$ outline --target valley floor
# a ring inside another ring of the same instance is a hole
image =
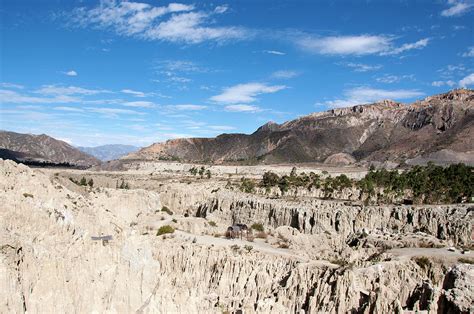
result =
[[[212,173],[211,178],[192,176],[188,170],[202,165],[167,163],[135,163],[126,171],[89,171],[54,169],[33,169],[7,161],[0,161],[0,312],[66,312],[215,313],[243,311],[249,313],[325,312],[330,313],[402,313],[407,310],[452,313],[469,313],[474,311],[473,204],[417,206],[391,205],[364,206],[357,203],[301,196],[296,198],[274,198],[228,188],[228,180],[238,182],[243,177],[259,177],[268,169],[280,174],[290,173],[292,166],[206,166]],[[347,175],[356,179],[366,174],[366,169],[348,168],[323,168],[314,165],[298,167],[298,171]],[[240,239],[226,239],[226,228],[235,223],[244,223],[255,228]],[[165,227],[173,232],[156,235]],[[80,186],[83,177],[92,186]]]

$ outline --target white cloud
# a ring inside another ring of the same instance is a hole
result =
[[[467,52],[463,53],[462,56],[465,57],[474,57],[474,46],[470,47],[469,47]]]
[[[448,0],[448,4],[451,6],[441,12],[441,15],[445,17],[449,17],[460,16],[468,12],[473,6],[473,4],[466,1],[452,0]]]
[[[455,82],[451,80],[446,80],[448,81],[433,81],[431,85],[435,87],[439,87],[446,86],[452,87],[456,85],[456,82]]]
[[[399,75],[401,76],[393,75],[385,75],[381,77],[377,77],[376,80],[378,82],[390,84],[395,83],[397,83],[403,80],[407,80],[414,81],[415,79],[413,74],[409,75]]]
[[[474,85],[474,73],[471,73],[471,74],[465,77],[461,80],[460,79],[459,84],[461,87],[465,87],[469,86]]]
[[[421,49],[427,46],[429,42],[429,38],[425,38],[417,41],[418,42],[403,44],[401,47],[393,49],[389,51],[383,52],[382,55],[394,55],[399,54],[406,51],[416,49]]]
[[[6,88],[23,89],[24,89],[24,86],[22,85],[10,83],[4,82],[2,83],[0,83],[0,87]]]
[[[231,105],[225,106],[225,110],[231,112],[259,112],[263,110],[257,106],[242,104],[237,104],[235,105]]]
[[[349,89],[344,92],[345,99],[338,99],[325,102],[325,106],[326,105],[333,108],[340,107],[348,107],[356,105],[372,103],[382,100],[386,99],[390,99],[397,100],[406,99],[423,96],[425,94],[416,90],[406,90],[402,89],[396,90],[388,90],[378,89],[367,87],[359,87],[357,88]]]
[[[394,38],[382,35],[359,35],[357,36],[339,36],[319,37],[307,36],[297,40],[297,44],[303,49],[312,53],[327,55],[367,55],[371,54],[388,55],[394,55],[413,49],[420,49],[428,45],[429,39],[425,38],[413,43],[403,44],[400,48],[395,47],[393,42]]]
[[[110,93],[110,91],[104,90],[95,90],[72,86],[66,86],[48,85],[44,85],[38,90],[34,92],[37,93],[45,95],[93,95],[103,93]]]
[[[88,107],[84,109],[86,109],[91,112],[102,114],[109,117],[116,117],[120,114],[125,114],[144,115],[145,113],[127,109],[113,108],[108,108],[92,107]]]
[[[68,76],[76,76],[78,75],[76,71],[72,70],[65,72],[61,72],[64,74]]]
[[[80,108],[72,107],[62,106],[58,106],[60,107],[55,107],[52,109],[57,110],[71,112],[84,112],[84,110]]]
[[[356,72],[363,72],[374,71],[378,70],[382,68],[382,65],[369,65],[361,63],[357,63],[349,62],[347,63],[339,63],[342,65],[351,68]]]
[[[222,14],[226,12],[229,8],[228,5],[219,5],[221,6],[216,6],[214,10],[214,12],[218,14]]]
[[[72,21],[84,27],[89,25],[103,29],[113,29],[120,35],[137,37],[149,40],[161,40],[175,42],[181,42],[189,44],[197,44],[208,40],[221,41],[232,39],[242,39],[246,37],[246,31],[241,28],[235,27],[219,27],[212,25],[216,22],[212,19],[212,15],[224,13],[227,9],[227,6],[222,6],[216,7],[214,12],[207,13],[202,11],[196,11],[194,6],[176,3],[172,3],[167,6],[156,7],[148,4],[133,2],[125,2],[107,1],[92,9],[81,8],[74,11]]]
[[[295,71],[289,70],[280,70],[280,71],[273,72],[271,76],[274,78],[281,79],[288,79],[293,78],[299,75],[299,73]]]
[[[136,91],[129,89],[124,89],[120,91],[123,93],[128,94],[138,97],[146,97],[146,94],[142,92],[138,91]]]
[[[146,101],[135,101],[131,102],[126,102],[121,105],[129,107],[148,108],[155,108],[156,106],[157,105],[152,102]]]
[[[0,90],[0,103],[23,103],[27,104],[38,103],[65,103],[76,102],[80,100],[79,98],[73,97],[66,95],[56,95],[53,97],[37,97],[18,93],[14,91],[8,90]]]
[[[264,53],[276,55],[286,55],[286,53],[280,51],[274,50],[263,50]]]
[[[184,104],[180,105],[175,105],[170,107],[177,109],[178,110],[188,111],[192,111],[203,110],[207,108],[207,106],[199,105],[187,104]]]
[[[215,102],[229,104],[244,103],[248,103],[256,101],[256,96],[261,94],[274,93],[281,90],[287,87],[283,85],[278,85],[270,86],[265,84],[259,83],[247,83],[245,84],[239,84],[225,89],[221,94],[211,97],[210,100]]]

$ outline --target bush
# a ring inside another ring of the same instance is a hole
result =
[[[168,208],[169,207],[163,206],[161,210],[163,212],[165,212],[170,215],[173,215],[173,212]]]
[[[252,179],[242,178],[241,181],[241,185],[240,190],[246,193],[250,193],[254,192],[255,188],[255,184]]]
[[[175,229],[171,226],[169,225],[165,225],[161,227],[160,227],[157,232],[157,236],[159,236],[165,234],[174,233]]]
[[[33,195],[29,193],[23,193],[23,196],[26,198],[31,197],[29,198],[33,198]]]
[[[429,259],[425,256],[421,256],[423,257],[416,257],[413,259],[417,265],[423,269],[427,270],[431,265],[431,263]]]
[[[217,227],[217,226],[216,222],[212,221],[209,221],[208,224],[213,227]]]
[[[251,225],[251,229],[261,232],[264,232],[264,228],[263,224],[259,223],[255,223]]]
[[[172,219],[173,224],[174,223],[177,223],[177,219]]]
[[[249,245],[245,245],[244,248],[248,253],[253,250],[253,246]]]
[[[474,260],[466,258],[459,258],[458,261],[459,263],[474,264]]]

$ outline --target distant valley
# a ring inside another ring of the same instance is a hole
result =
[[[141,148],[135,146],[129,145],[113,144],[105,145],[93,147],[80,147],[82,146],[76,147],[81,151],[93,156],[102,161],[108,161],[112,160],[117,159],[128,154],[139,150]]]

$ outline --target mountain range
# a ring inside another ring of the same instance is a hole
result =
[[[105,145],[93,147],[80,147],[82,146],[77,147],[79,150],[95,157],[102,161],[108,161],[112,160],[117,159],[128,154],[139,150],[141,148],[134,146],[130,145],[114,144],[108,144],[110,145]]]
[[[457,162],[474,163],[474,90],[458,89],[444,94],[432,96],[410,104],[404,104],[386,100],[371,104],[342,108],[336,108],[328,111],[310,114],[281,124],[270,122],[260,127],[253,134],[223,134],[213,138],[189,138],[175,139],[160,143],[156,143],[123,157],[122,160],[138,159],[143,160],[177,160],[193,162],[204,162],[223,163],[227,162],[280,163],[323,162],[333,164],[348,164],[356,162],[394,162],[421,163],[431,160],[440,163],[452,163]]]

